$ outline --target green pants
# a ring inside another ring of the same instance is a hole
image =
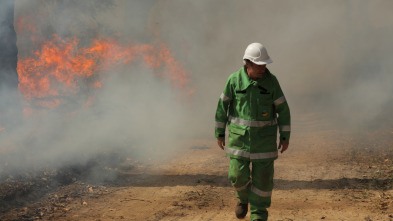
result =
[[[232,186],[236,188],[236,196],[239,200],[240,203],[250,203],[250,214],[251,220],[260,219],[267,220],[268,216],[267,208],[270,207],[271,201],[271,195],[273,187],[274,164],[274,160],[269,161],[265,162],[252,162],[252,168],[250,172],[250,161],[230,158],[230,166],[229,173],[228,177],[232,184]]]

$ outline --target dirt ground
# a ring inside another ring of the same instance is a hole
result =
[[[105,168],[115,171],[118,176],[113,181],[103,184],[89,183],[74,177],[66,184],[59,185],[52,188],[48,183],[46,192],[35,196],[32,190],[6,197],[3,193],[0,220],[150,220],[215,220],[220,221],[237,220],[234,214],[235,201],[234,190],[227,179],[228,164],[229,160],[217,146],[214,139],[185,141],[177,156],[164,162],[144,161],[139,162],[129,158],[116,168]],[[290,148],[275,161],[275,187],[272,198],[269,220],[367,220],[393,220],[393,145],[393,129],[373,132],[349,133],[327,130],[317,132],[310,130],[293,133]],[[48,182],[43,176],[39,181]],[[248,213],[245,220],[249,220]]]

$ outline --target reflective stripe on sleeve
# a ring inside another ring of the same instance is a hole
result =
[[[282,125],[284,126],[279,126],[279,130],[282,131],[291,131],[291,126],[289,125]]]
[[[224,94],[222,93],[220,97],[224,102],[227,101],[232,100]]]
[[[277,106],[285,102],[286,100],[285,96],[283,96],[277,99],[273,102],[275,106]]]
[[[250,179],[246,184],[246,185],[239,187],[236,188],[235,186],[236,191],[240,191],[246,189],[250,183],[251,181]]]
[[[260,190],[254,186],[252,185],[251,187],[251,191],[259,196],[264,197],[271,197],[272,193],[272,191],[267,192],[265,191]]]
[[[261,153],[250,153],[246,151],[226,147],[225,149],[226,153],[233,155],[238,156],[255,160],[260,159],[267,159],[274,158],[278,156],[278,151]]]
[[[276,119],[269,121],[256,121],[244,120],[239,118],[235,118],[231,116],[229,116],[228,120],[233,123],[242,125],[247,126],[253,127],[257,127],[272,126],[277,124],[277,123]]]
[[[226,128],[226,123],[220,122],[215,121],[215,127],[220,128]]]

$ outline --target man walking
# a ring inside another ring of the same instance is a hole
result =
[[[267,208],[270,207],[273,185],[274,161],[278,156],[278,148],[282,153],[288,148],[290,135],[290,111],[284,95],[277,79],[265,66],[273,62],[268,55],[265,47],[259,43],[251,43],[246,49],[243,58],[245,65],[238,71],[230,75],[218,103],[215,118],[215,134],[219,147],[226,151],[226,155],[230,157],[229,179],[236,190],[238,201],[235,212],[238,219],[244,218],[248,211],[248,202],[250,205],[250,216],[252,221],[267,220],[268,216]],[[228,144],[225,148],[225,132],[227,124],[229,133]],[[280,133],[279,144],[277,149],[277,126]],[[250,171],[250,161],[253,166]]]

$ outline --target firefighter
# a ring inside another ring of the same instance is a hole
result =
[[[230,75],[218,102],[215,118],[215,135],[219,147],[224,150],[230,158],[229,179],[236,192],[238,203],[235,210],[236,217],[240,219],[245,217],[248,211],[248,204],[250,204],[250,214],[251,220],[267,220],[268,216],[267,208],[270,207],[273,185],[274,161],[278,156],[278,149],[282,153],[288,149],[290,134],[290,112],[288,104],[277,79],[265,66],[272,62],[264,46],[259,43],[251,43],[246,49],[243,57],[244,65],[241,69]],[[225,146],[225,137],[226,125],[229,133],[227,146]],[[277,147],[277,129],[280,133],[279,144]]]

